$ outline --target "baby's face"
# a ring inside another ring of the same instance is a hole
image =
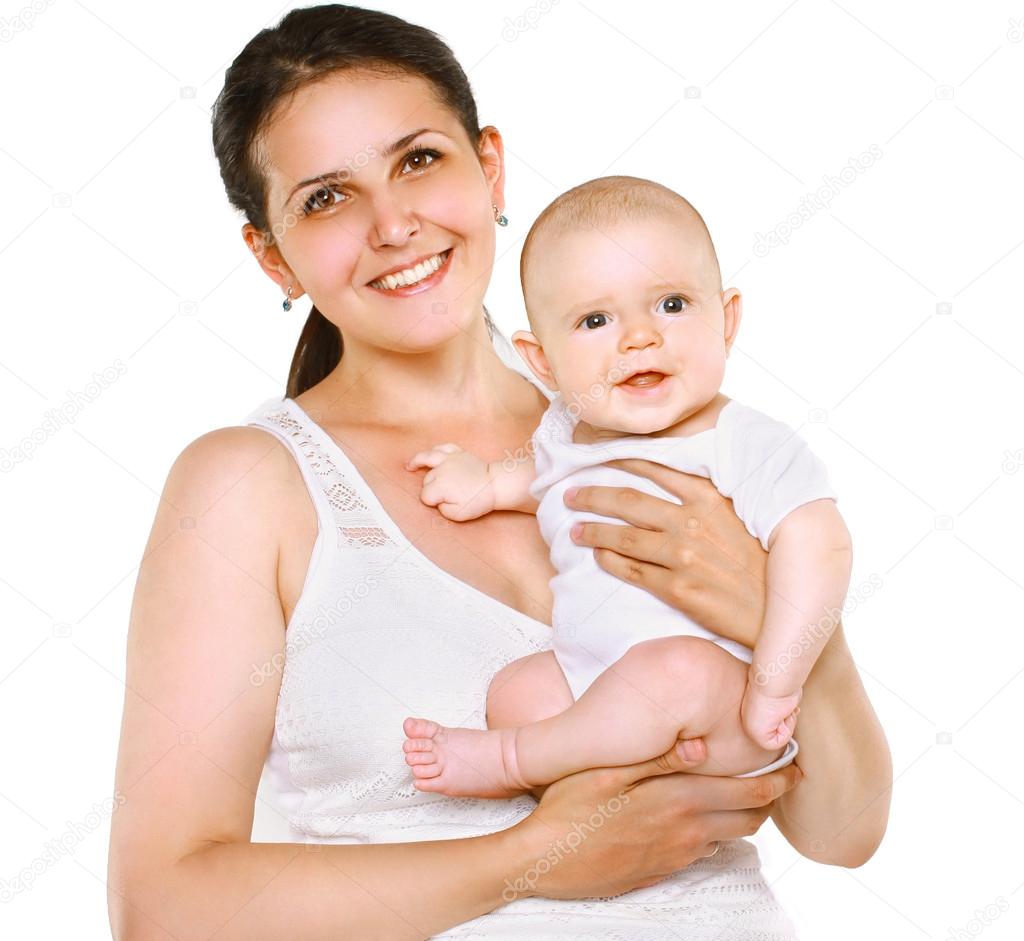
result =
[[[527,304],[557,388],[585,422],[595,427],[627,434],[648,434],[676,424],[708,404],[719,391],[736,325],[730,321],[728,345],[723,297],[707,242],[692,229],[667,219],[620,223],[602,231],[591,229],[548,238],[535,254],[528,274]]]

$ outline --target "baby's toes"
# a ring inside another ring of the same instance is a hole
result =
[[[415,778],[420,780],[433,778],[437,777],[441,774],[441,770],[437,762],[433,762],[425,765],[413,765],[411,769]]]
[[[405,760],[408,765],[412,766],[432,764],[437,762],[437,756],[432,752],[413,752],[405,754]]]
[[[403,743],[403,749],[406,753],[415,752],[432,751],[434,747],[434,743],[433,739],[406,739]]]
[[[428,719],[409,717],[404,721],[403,728],[405,733],[410,739],[423,738],[431,738],[439,732],[440,727],[437,723]]]

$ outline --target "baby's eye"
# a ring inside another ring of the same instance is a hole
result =
[[[688,303],[684,298],[678,295],[673,295],[663,299],[665,300],[661,303],[665,305],[665,312],[674,314],[681,313]]]
[[[607,320],[607,315],[602,313],[595,313],[586,316],[581,322],[581,325],[586,326],[587,330],[595,329],[603,325]]]

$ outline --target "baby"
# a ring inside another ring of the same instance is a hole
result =
[[[444,727],[428,719],[407,717],[403,747],[418,789],[455,796],[506,797],[587,768],[638,763],[666,753],[678,739],[704,737],[708,755],[697,773],[749,777],[790,764],[799,749],[793,736],[804,682],[834,629],[850,583],[851,543],[823,465],[790,427],[721,394],[720,386],[742,314],[739,291],[723,290],[717,256],[704,221],[685,199],[660,184],[627,176],[592,180],[561,195],[537,218],[524,244],[520,272],[531,332],[517,330],[512,341],[532,371],[554,395],[531,439],[531,454],[489,463],[449,443],[412,456],[407,468],[428,467],[420,499],[457,522],[502,509],[536,514],[554,566],[553,649],[522,659],[515,683],[490,684],[487,730]],[[596,485],[627,487],[682,503],[652,481],[604,463],[623,458],[642,458],[710,478],[768,553],[766,612],[755,650],[715,634],[645,590],[598,567],[592,549],[572,542],[574,523],[620,521],[568,509],[562,497],[569,486]],[[562,712],[532,724],[495,728],[494,715],[523,715],[524,702],[505,701],[524,690],[561,690]]]

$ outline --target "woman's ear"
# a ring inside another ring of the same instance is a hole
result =
[[[245,223],[242,228],[242,237],[262,268],[269,277],[283,289],[290,286],[294,289],[290,299],[294,300],[303,296],[304,292],[275,244],[268,244],[266,235],[250,223]]]
[[[516,331],[512,336],[512,343],[520,354],[536,377],[549,389],[554,392],[558,392],[558,385],[542,346],[540,342],[532,332],[526,331]]]
[[[504,195],[504,158],[503,141],[500,133],[492,124],[481,129],[478,147],[478,156],[489,188],[491,203],[501,210],[505,208]]]

